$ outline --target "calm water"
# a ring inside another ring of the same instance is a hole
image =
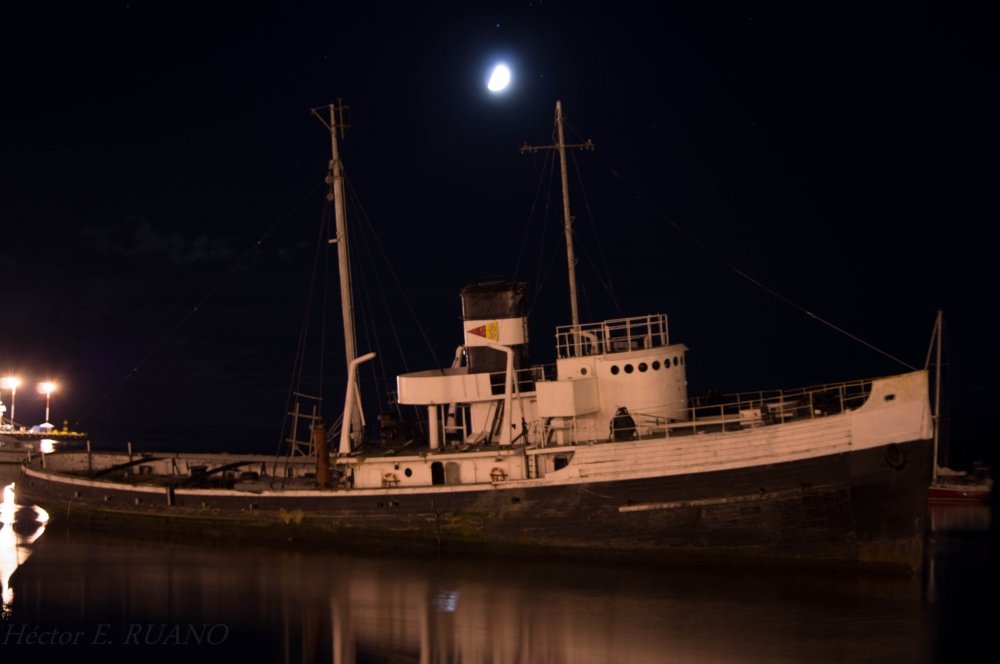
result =
[[[773,571],[700,569],[487,559],[439,559],[422,556],[381,557],[227,547],[202,548],[141,542],[45,529],[45,514],[34,508],[15,507],[7,491],[0,534],[0,575],[6,624],[0,625],[0,662],[33,661],[53,655],[49,640],[77,640],[63,649],[72,658],[104,661],[391,662],[539,663],[672,662],[910,662],[957,661],[982,652],[994,641],[995,620],[989,612],[996,602],[996,566],[991,562],[990,508],[954,508],[933,514],[935,532],[929,533],[929,562],[923,579]]]

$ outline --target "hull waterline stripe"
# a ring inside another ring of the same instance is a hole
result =
[[[617,509],[622,513],[672,509],[742,503],[782,498],[826,491],[836,489],[839,485],[826,485],[822,486],[773,492],[765,492],[757,494],[720,498],[689,501],[679,501],[660,503],[650,503],[622,506]]]

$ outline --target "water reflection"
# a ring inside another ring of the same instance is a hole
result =
[[[14,500],[14,483],[2,487],[2,503],[0,503],[0,608],[0,614],[7,616],[10,612],[14,594],[13,590],[10,586],[10,579],[16,569],[25,562],[31,554],[31,546],[45,531],[44,525],[48,520],[48,516],[41,508],[16,506]]]
[[[368,662],[560,663],[653,662],[929,661],[933,634],[932,618],[921,599],[919,582],[891,577],[712,570],[496,560],[438,560],[417,556],[382,557],[139,543],[60,531],[35,541],[29,565],[21,558],[13,581],[12,622],[84,631],[89,639],[99,624],[108,624],[112,642],[122,643],[132,626],[142,627],[140,638],[155,643],[175,625],[225,625],[230,638],[215,650],[184,651],[188,657],[244,657],[251,661],[363,663]]]
[[[988,532],[992,527],[991,508],[987,503],[943,503],[928,505],[928,529],[932,532]]]

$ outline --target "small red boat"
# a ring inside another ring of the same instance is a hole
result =
[[[972,475],[961,472],[956,472],[946,468],[937,468],[936,476],[928,487],[928,499],[932,502],[985,502],[989,500],[992,489],[991,467],[976,463]]]
[[[974,463],[972,475],[962,471],[956,471],[939,464],[939,436],[941,427],[942,348],[943,314],[939,309],[931,341],[931,346],[928,350],[926,369],[930,364],[931,351],[936,347],[936,355],[934,389],[933,473],[928,490],[928,501],[932,503],[983,503],[989,501],[993,483],[990,466],[979,462]]]
[[[928,487],[928,500],[932,502],[986,502],[991,494],[992,486],[980,484],[964,484],[948,482],[935,482]]]

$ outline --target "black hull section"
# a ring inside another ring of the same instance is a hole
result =
[[[758,562],[882,566],[914,571],[921,567],[931,442],[913,442],[777,464],[674,476],[550,486],[522,487],[501,484],[491,490],[429,494],[387,491],[381,496],[334,493],[306,497],[263,495],[192,497],[161,495],[155,499],[126,485],[97,489],[59,482],[59,476],[21,477],[17,487],[17,501],[37,504],[49,512],[52,525],[77,523],[109,529],[264,540],[351,544],[399,548],[406,545],[441,550],[479,549],[677,559],[705,562],[739,559]]]

